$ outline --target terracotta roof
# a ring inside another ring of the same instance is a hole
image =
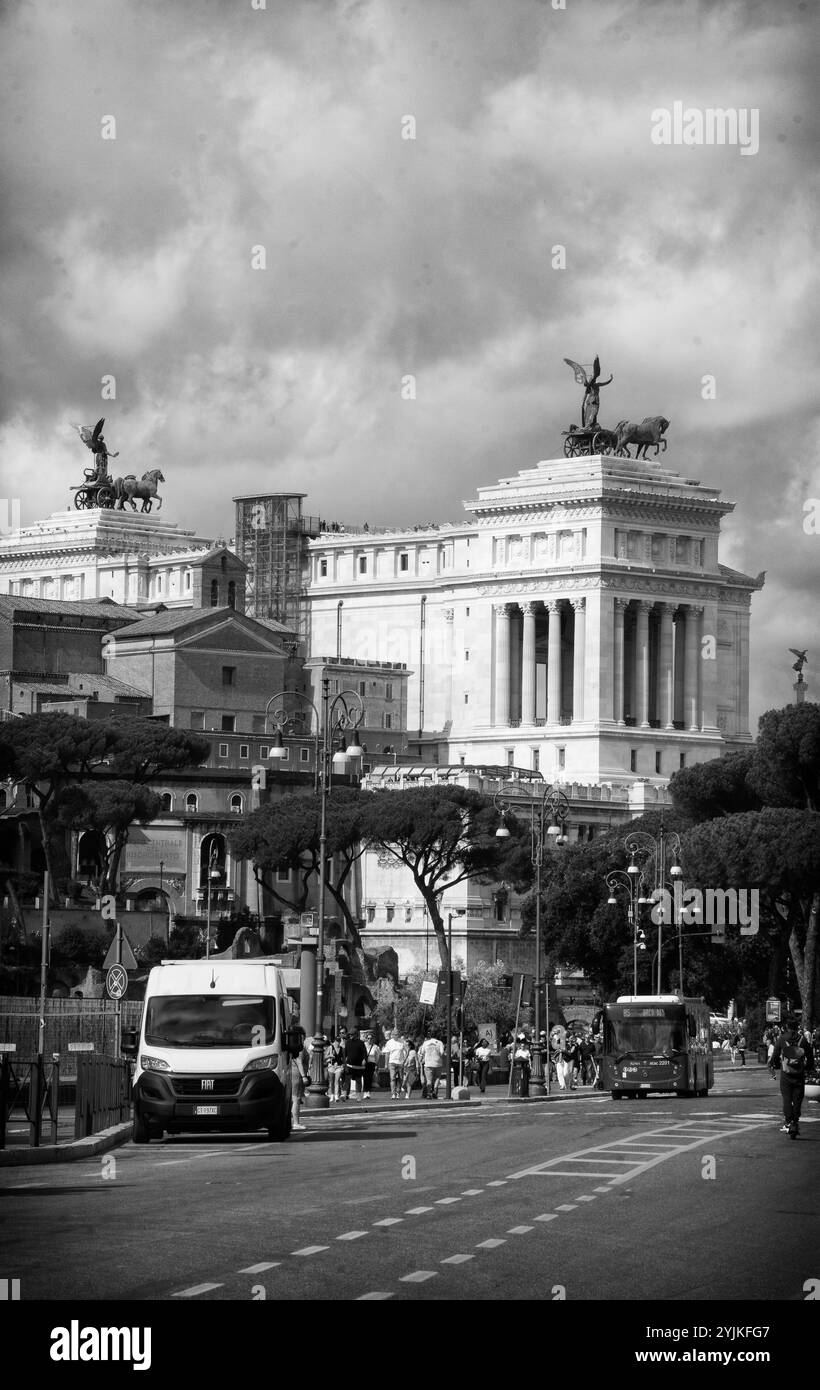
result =
[[[128,639],[170,634],[200,622],[209,617],[223,620],[227,614],[241,624],[264,625],[256,620],[229,607],[204,607],[202,608],[172,609],[146,616],[141,615],[139,620],[128,627],[126,634]]]
[[[119,617],[126,621],[137,619],[140,615],[136,610],[118,604],[110,600],[55,600],[7,594],[1,594],[0,599],[0,612],[10,617],[16,612],[24,613],[59,614],[80,617]]]

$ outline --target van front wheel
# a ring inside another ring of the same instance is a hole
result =
[[[138,1109],[135,1109],[132,1130],[132,1139],[135,1144],[145,1144],[150,1142],[151,1134],[147,1120],[141,1115]]]
[[[268,1141],[280,1143],[286,1141],[290,1133],[290,1112],[283,1106],[276,1115],[272,1123],[267,1126]]]

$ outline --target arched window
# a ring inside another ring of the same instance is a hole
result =
[[[161,810],[163,814],[167,814],[173,811],[173,795],[169,792],[165,792],[161,794]]]
[[[232,580],[228,582],[228,607],[235,610],[236,598],[236,586],[235,581]]]
[[[190,792],[186,796],[185,806],[188,813],[195,813],[198,809],[198,797],[196,793]]]
[[[243,796],[237,793],[232,795],[230,798],[230,808],[231,812],[240,814],[243,812],[244,802]]]
[[[210,602],[211,606],[218,606],[219,602],[219,584],[217,579],[213,579],[211,583],[210,598]]]

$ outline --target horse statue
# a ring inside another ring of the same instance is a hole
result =
[[[144,513],[152,511],[153,499],[157,500],[157,511],[161,508],[162,500],[157,491],[157,483],[166,481],[160,469],[152,469],[143,474],[141,480],[137,481],[135,475],[128,475],[123,478],[117,478],[114,485],[116,506],[120,510],[124,509],[126,501],[130,503],[132,510],[137,510],[135,498],[139,498],[143,501],[141,511]]]
[[[620,456],[631,457],[627,446],[632,443],[637,445],[635,458],[639,460],[643,449],[643,458],[647,461],[647,449],[650,444],[655,444],[655,458],[661,449],[666,450],[668,442],[663,436],[671,423],[664,417],[647,417],[639,424],[629,421],[621,421],[616,428],[615,454]]]

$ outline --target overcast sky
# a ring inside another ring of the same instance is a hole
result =
[[[2,112],[6,143],[3,255],[3,406],[0,448],[5,493],[21,499],[24,523],[67,505],[89,459],[71,425],[103,416],[119,472],[163,468],[164,515],[213,536],[233,533],[232,494],[270,489],[306,491],[311,513],[374,525],[458,518],[476,487],[561,452],[561,431],[579,418],[581,393],[562,359],[600,360],[615,382],[601,394],[601,423],[662,413],[671,420],[665,463],[718,488],[738,506],[725,525],[722,562],[769,577],[753,602],[752,715],[791,699],[790,646],[808,647],[810,694],[820,700],[820,537],[804,532],[804,502],[820,496],[817,413],[817,6],[808,0],[564,0],[389,0],[191,0],[11,0],[4,6]],[[651,113],[676,103],[759,112],[759,149],[653,144]],[[101,401],[101,379],[114,376],[117,399]],[[416,378],[416,400],[402,400],[402,377]],[[553,269],[554,246],[566,247],[566,269]],[[704,399],[703,378],[715,376],[715,397]]]

